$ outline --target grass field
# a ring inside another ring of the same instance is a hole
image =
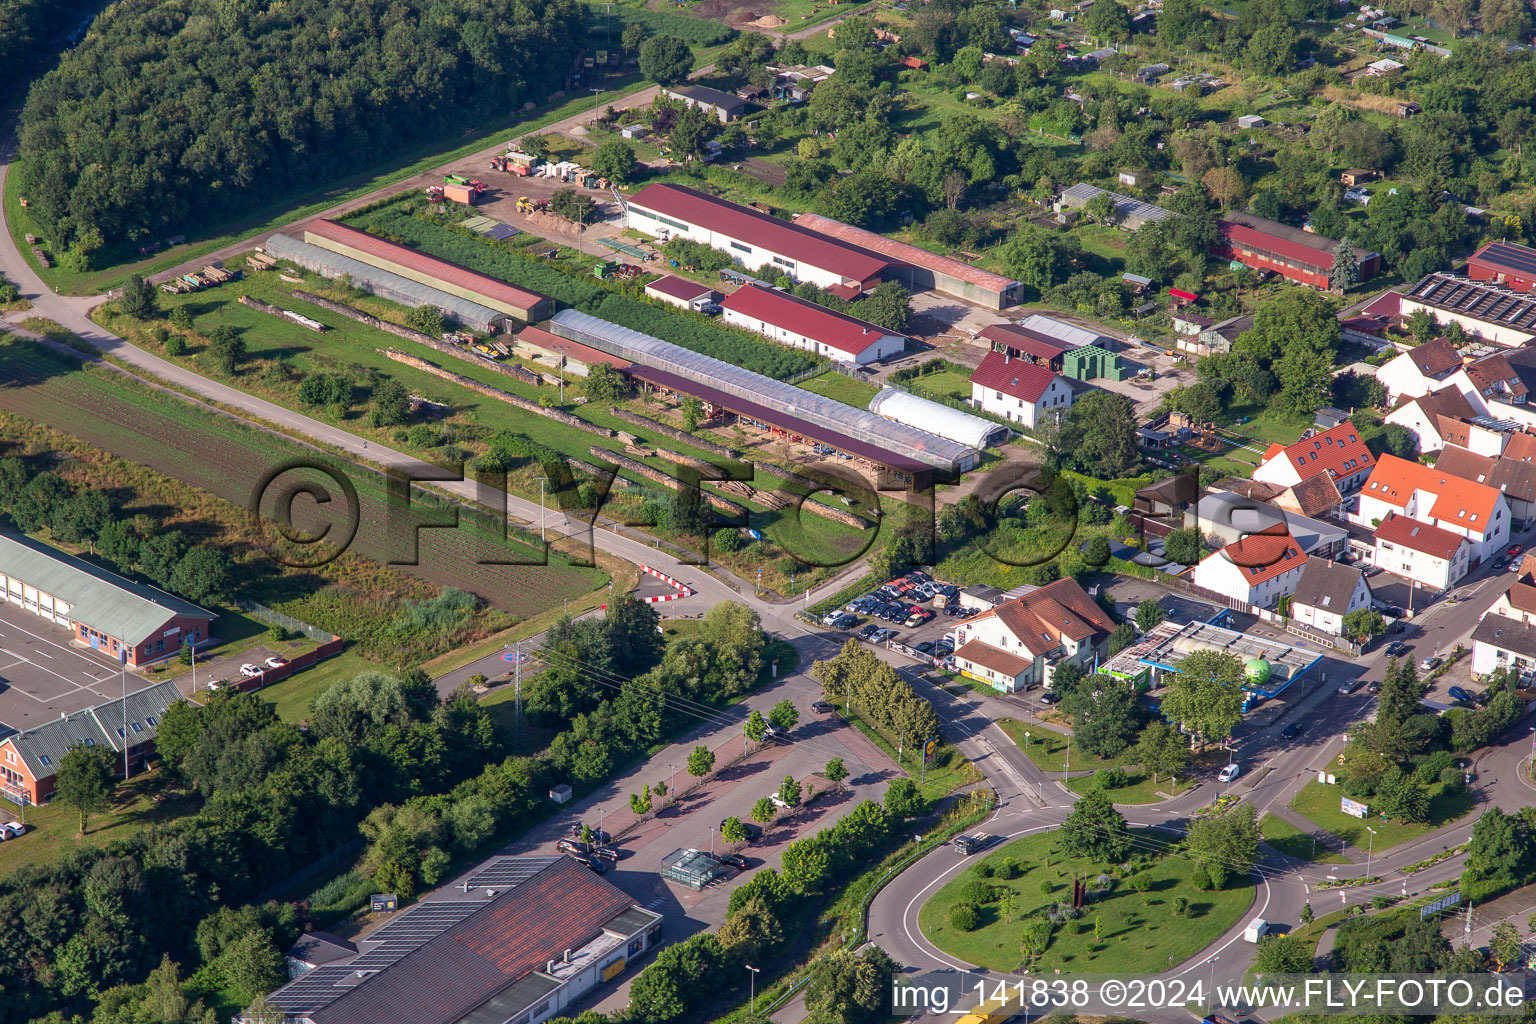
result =
[[[1158,793],[1177,795],[1188,789],[1191,784],[1186,780],[1176,783],[1165,775],[1155,784],[1150,774],[1128,765],[1127,755],[1104,760],[1073,747],[1069,768],[1073,773],[1115,767],[1123,768],[1127,776],[1127,785],[1104,790],[1114,803],[1127,804],[1155,803],[1165,798]],[[1029,726],[1016,720],[1004,719],[997,723],[1015,743],[1040,768],[1054,777],[1063,771],[1067,761],[1069,737],[1041,726]],[[1067,783],[1068,788],[1082,796],[1097,787],[1094,775],[1071,778]]]
[[[811,392],[860,409],[867,409],[870,402],[881,389],[879,387],[834,371],[829,371],[820,375],[799,382],[798,387]]]
[[[1202,892],[1188,881],[1193,864],[1182,855],[1165,853],[1167,839],[1152,830],[1132,830],[1136,870],[1148,873],[1151,884],[1147,893],[1134,892],[1123,878],[1112,878],[1110,892],[1091,901],[1079,919],[1059,921],[1035,970],[1044,977],[1106,970],[1122,976],[1165,971],[1169,964],[1192,956],[1237,922],[1252,903],[1253,891],[1248,878],[1232,879],[1222,891]],[[1012,971],[1021,964],[1019,937],[1025,925],[1044,919],[1061,900],[1070,901],[1072,878],[1087,876],[1090,886],[1106,865],[1064,855],[1056,831],[1021,838],[989,854],[984,860],[995,867],[1012,858],[1023,871],[1014,879],[981,878],[975,864],[954,876],[920,909],[919,920],[924,935],[939,949],[965,961],[995,971]],[[950,909],[967,899],[966,889],[975,881],[1014,891],[1016,903],[1012,922],[1005,922],[996,900],[980,905],[980,926],[973,931],[959,931],[949,921]],[[1175,897],[1189,901],[1185,914],[1177,917],[1172,909]]]
[[[1283,853],[1301,861],[1337,864],[1350,864],[1348,858],[1317,843],[1313,838],[1283,819],[1271,814],[1265,814],[1259,823],[1261,833],[1268,844]]]
[[[926,375],[908,381],[904,384],[915,392],[927,396],[945,396],[962,400],[969,400],[971,396],[971,386],[968,373],[961,373],[949,370]]]
[[[1096,789],[1102,789],[1113,803],[1130,805],[1155,803],[1181,794],[1189,789],[1192,784],[1187,780],[1175,780],[1165,775],[1159,782],[1154,782],[1151,773],[1135,768],[1125,768],[1126,785],[1110,788],[1099,787],[1094,776],[1071,779],[1067,787],[1080,795],[1084,795]]]
[[[1333,835],[1362,850],[1369,844],[1373,851],[1382,851],[1403,843],[1463,817],[1472,811],[1475,802],[1471,794],[1465,790],[1447,795],[1438,782],[1430,788],[1429,822],[1425,823],[1407,823],[1380,819],[1358,819],[1343,813],[1340,807],[1341,788],[1314,781],[1308,783],[1290,803],[1291,808]],[[1367,827],[1375,830],[1374,838],[1367,831]]]
[[[49,863],[80,847],[102,847],[111,842],[126,839],[141,829],[168,822],[192,810],[200,802],[194,797],[162,797],[161,777],[152,771],[138,775],[113,789],[110,810],[91,817],[84,835],[80,836],[78,813],[61,802],[3,811],[6,820],[26,818],[27,832],[21,837],[0,843],[0,878],[25,865]]]

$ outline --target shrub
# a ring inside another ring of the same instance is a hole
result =
[[[967,903],[961,903],[953,907],[949,914],[949,921],[952,927],[961,931],[971,931],[980,925],[980,914],[977,906]]]
[[[1119,767],[1112,767],[1100,770],[1095,774],[1094,783],[1097,788],[1104,789],[1114,789],[1123,788],[1127,783],[1128,779],[1124,770]]]
[[[964,903],[979,905],[991,902],[995,897],[994,888],[985,882],[978,879],[970,882],[962,889],[961,898]]]
[[[1437,750],[1425,758],[1415,769],[1418,781],[1424,785],[1431,785],[1442,777],[1443,772],[1448,768],[1454,768],[1454,757],[1448,750]],[[1456,772],[1459,780],[1460,773]]]
[[[184,356],[187,351],[187,344],[185,338],[180,335],[172,335],[165,340],[164,349],[167,356],[174,358]]]
[[[1200,891],[1209,891],[1215,887],[1206,865],[1198,863],[1193,866],[1190,879],[1191,883]]]
[[[1172,900],[1172,910],[1177,915],[1181,915],[1185,914],[1188,908],[1189,902],[1187,898],[1179,895]]]
[[[1010,857],[1003,860],[998,867],[996,872],[997,877],[1008,880],[1015,879],[1022,873],[1022,869],[1016,859]]]
[[[1142,872],[1132,876],[1128,881],[1129,887],[1133,890],[1140,893],[1148,892],[1151,888],[1152,882],[1152,878],[1150,874],[1146,872]]]

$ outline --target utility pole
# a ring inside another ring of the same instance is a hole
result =
[[[540,497],[541,513],[541,542],[545,541],[546,514],[545,499],[546,477],[540,475],[541,499]]]

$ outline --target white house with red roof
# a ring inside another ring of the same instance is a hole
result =
[[[1361,492],[1358,511],[1350,517],[1353,522],[1378,529],[1393,515],[1403,516],[1451,533],[1468,541],[1471,564],[1495,556],[1508,540],[1512,516],[1504,495],[1495,487],[1463,478],[1388,454],[1383,456]]]
[[[778,290],[747,285],[722,299],[723,319],[726,323],[753,331],[774,340],[836,360],[864,365],[903,354],[907,340],[905,336]]]
[[[1371,473],[1375,461],[1351,422],[1346,421],[1325,431],[1308,433],[1291,446],[1272,444],[1262,458],[1260,466],[1252,473],[1252,479],[1284,488],[1293,486],[1314,476],[1325,473],[1331,477],[1340,494],[1347,497],[1357,489]]]
[[[1058,411],[1064,413],[1072,404],[1075,392],[1063,377],[1046,366],[1005,352],[992,351],[988,353],[970,378],[972,404],[981,409],[1031,428],[1035,427],[1047,412]]]
[[[849,286],[861,291],[874,289],[890,266],[890,260],[866,249],[796,225],[750,207],[733,203],[684,186],[658,182],[646,187],[625,201],[626,226],[659,238],[686,238],[725,252],[747,269],[807,282],[826,288]]]
[[[1445,529],[1402,515],[1392,513],[1374,530],[1374,562],[1378,567],[1436,590],[1443,590],[1452,586],[1465,576],[1474,560],[1471,554],[1472,547],[1464,537]]]
[[[1104,611],[1073,579],[1065,578],[998,606],[963,623],[956,631],[955,664],[962,674],[1008,694],[1049,682],[1055,669],[1067,661],[1075,662],[1091,672],[1094,661],[1108,656],[1108,638],[1115,626]]]
[[[1284,526],[1277,525],[1261,532],[1252,534],[1205,557],[1194,569],[1193,580],[1197,586],[1247,603],[1258,608],[1273,608],[1280,597],[1294,594],[1308,562],[1308,556]]]
[[[1443,339],[1436,339],[1415,347],[1393,358],[1376,370],[1376,377],[1386,390],[1389,401],[1395,402],[1401,397],[1418,398],[1448,386],[1448,380],[1463,364],[1462,358],[1453,345]]]

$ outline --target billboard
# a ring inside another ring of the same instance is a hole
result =
[[[1345,797],[1341,797],[1341,801],[1340,808],[1342,813],[1350,815],[1360,819],[1363,819],[1369,816],[1369,808],[1367,804]]]

